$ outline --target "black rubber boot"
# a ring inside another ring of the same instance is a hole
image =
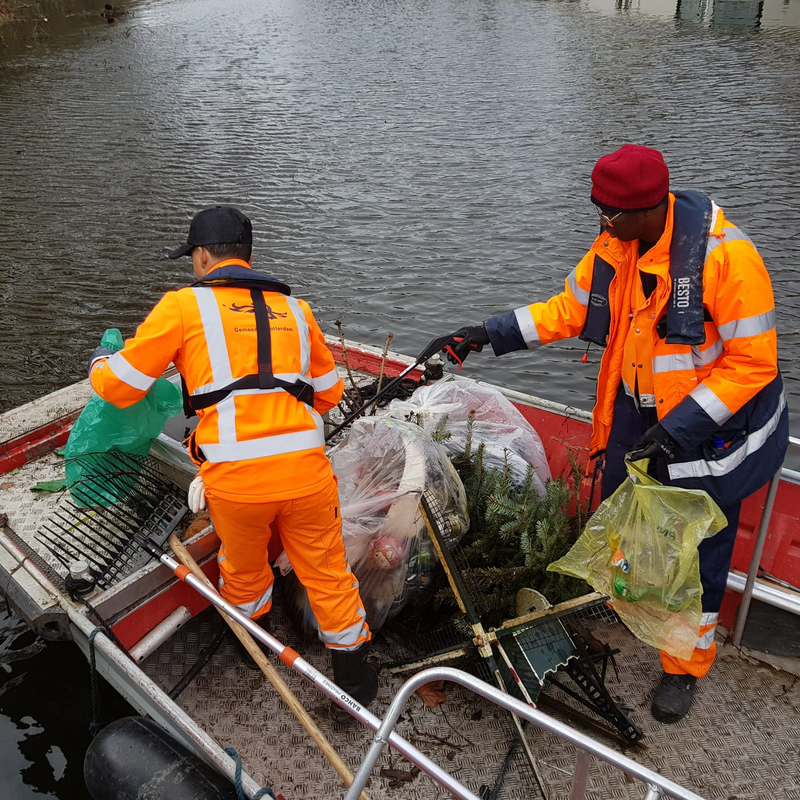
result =
[[[376,670],[366,660],[368,645],[363,645],[357,649],[350,651],[337,650],[331,649],[331,661],[334,675],[333,680],[341,689],[363,706],[367,706],[376,698],[378,687],[378,676]],[[337,720],[345,719],[350,716],[337,704],[333,703],[331,709],[333,715]]]
[[[260,670],[259,666],[249,652],[233,633],[235,639],[238,651],[242,660],[247,667],[253,670]],[[253,621],[268,633],[271,633],[269,614],[265,614]],[[258,640],[253,637],[255,641],[265,654],[271,651]]]
[[[664,673],[658,686],[651,707],[651,714],[657,720],[663,723],[675,723],[684,717],[688,712],[692,704],[697,681],[696,677],[686,674],[674,674]]]

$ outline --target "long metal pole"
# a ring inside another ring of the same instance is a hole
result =
[[[758,531],[754,546],[746,583],[737,615],[733,638],[733,643],[736,647],[740,646],[752,597],[759,566],[765,543],[774,504],[781,477],[781,470],[778,470],[771,480],[761,517]]]
[[[795,615],[800,615],[800,593],[795,591],[782,589],[778,586],[773,586],[763,581],[758,581],[753,590],[753,598],[771,606],[785,610]],[[727,588],[738,593],[743,593],[746,583],[746,576],[729,572],[727,580]]]
[[[142,543],[143,549],[175,573],[175,575],[244,627],[251,635],[270,649],[287,665],[309,679],[326,695],[373,731],[378,731],[381,726],[381,720],[370,712],[296,653],[292,648],[286,646],[264,630],[236,607],[227,601],[215,590],[193,575],[190,570],[165,553],[153,542],[147,540]],[[385,741],[460,800],[481,800],[479,798],[411,744],[395,733],[390,733]],[[352,798],[358,798],[364,788],[362,784]]]
[[[444,680],[461,685],[516,714],[574,744],[579,748],[609,763],[641,781],[656,787],[663,793],[680,800],[704,800],[701,796],[682,787],[584,734],[553,718],[463,671],[447,667],[434,667],[418,673],[404,683],[397,693],[375,735],[372,746],[357,773],[354,781],[346,795],[344,800],[355,800],[366,783],[385,743],[393,744],[391,732],[408,698],[423,685],[436,680]]]

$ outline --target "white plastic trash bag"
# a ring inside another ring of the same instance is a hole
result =
[[[469,526],[464,488],[444,449],[416,424],[380,417],[356,420],[343,441],[331,451],[330,458],[339,483],[340,507],[347,558],[356,577],[371,629],[377,630],[403,607],[413,595],[429,583],[436,556],[419,508],[421,495],[442,511],[447,527],[446,536],[458,540]],[[296,583],[293,595],[287,598],[307,633],[317,629],[305,591]],[[277,562],[284,575],[291,568],[284,552]]]
[[[467,380],[455,379],[421,387],[407,400],[393,400],[386,412],[395,419],[413,419],[428,432],[433,432],[443,418],[447,416],[446,431],[451,436],[440,443],[452,454],[465,451],[469,416],[471,411],[475,412],[472,434],[472,447],[474,451],[481,443],[485,447],[483,462],[487,467],[502,470],[507,465],[516,484],[522,485],[527,477],[529,465],[534,467],[533,487],[541,498],[546,495],[545,483],[552,477],[541,440],[536,431],[515,406],[497,389]]]

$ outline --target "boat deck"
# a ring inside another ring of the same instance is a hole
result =
[[[800,800],[800,760],[797,756],[800,725],[800,695],[797,676],[754,659],[718,639],[719,655],[712,673],[700,683],[695,703],[687,719],[668,727],[650,718],[649,705],[661,669],[656,651],[637,641],[620,623],[603,618],[592,623],[594,636],[617,650],[618,677],[610,667],[606,681],[610,692],[645,734],[644,744],[624,751],[629,757],[709,799],[781,798]],[[287,800],[319,800],[344,796],[342,782],[264,676],[244,666],[230,635],[176,702],[223,747],[234,747],[242,757],[245,769],[255,780],[282,793]],[[505,760],[513,732],[506,712],[457,686],[445,686],[446,700],[436,708],[427,708],[416,694],[403,712],[397,731],[478,795],[488,797]],[[34,483],[63,477],[63,460],[50,452],[0,477],[0,509],[8,515],[8,527],[54,569],[60,566],[34,538],[39,527],[55,508],[60,495],[30,492]],[[142,669],[166,694],[176,684],[218,632],[221,619],[211,607],[192,619],[140,665]],[[373,734],[354,720],[339,724],[328,715],[329,700],[299,675],[278,662],[277,669],[354,773],[367,751]],[[397,754],[385,750],[367,791],[374,800],[450,796]],[[551,800],[570,799],[576,748],[549,733],[530,728],[527,735]],[[642,798],[645,788],[609,765],[593,760],[587,787],[587,798]],[[328,658],[321,644],[304,642],[285,616],[278,580],[273,615],[273,635],[299,651],[314,667],[328,673]],[[496,796],[499,800],[540,797],[519,747]],[[380,674],[380,692],[372,712],[381,717],[404,678],[383,669]],[[395,645],[379,633],[373,650],[379,666],[397,658]],[[585,730],[611,747],[622,749],[613,739]]]
[[[620,651],[616,658],[619,677],[610,668],[606,686],[645,733],[644,745],[626,750],[629,756],[707,798],[800,798],[800,762],[797,757],[800,703],[796,676],[757,661],[718,641],[719,655],[712,673],[702,682],[690,716],[674,726],[661,725],[649,716],[649,705],[660,668],[657,652],[635,640],[620,623],[597,622],[593,635]],[[249,774],[262,784],[272,786],[286,797],[313,800],[342,796],[344,790],[336,774],[263,676],[243,665],[231,637],[227,637],[194,682],[179,696],[177,703],[224,747],[236,747]],[[396,730],[478,794],[482,786],[493,786],[508,750],[512,730],[504,712],[457,686],[446,686],[447,699],[437,708],[429,709],[414,695]],[[50,453],[0,481],[0,506],[8,515],[10,528],[47,558],[32,536],[57,503],[58,495],[30,493],[34,482],[58,478],[62,460]],[[187,624],[141,664],[143,671],[167,693],[194,662],[198,654],[214,637],[221,621],[214,609],[208,609]],[[354,720],[339,724],[328,717],[328,699],[296,673],[278,663],[278,669],[347,764],[356,771],[371,741],[371,733]],[[570,798],[575,748],[549,733],[529,729],[528,736],[551,800]],[[393,778],[374,775],[368,790],[373,800],[448,796],[424,774],[411,775],[411,765],[395,754],[385,752],[379,766],[399,771]],[[640,798],[644,793],[640,784],[627,782],[623,773],[595,760],[589,774],[587,798]],[[281,593],[277,590],[272,631],[280,640],[297,649],[314,666],[327,672],[328,657],[320,644],[303,642],[283,613]],[[498,795],[499,800],[538,796],[523,757],[518,749]],[[403,679],[383,669],[379,696],[372,710],[380,717]],[[377,660],[390,661],[396,656],[392,645],[379,634],[375,646]]]
[[[624,750],[633,759],[707,798],[800,798],[800,763],[797,756],[800,704],[797,677],[750,658],[722,642],[713,672],[702,682],[690,716],[676,725],[663,725],[650,718],[649,706],[661,665],[656,652],[634,638],[621,623],[599,623],[592,628],[596,637],[621,651],[616,657],[619,679],[610,668],[606,686],[645,733],[644,745]],[[251,776],[283,793],[287,800],[341,797],[344,792],[339,779],[263,676],[243,666],[231,637],[227,638],[194,683],[176,701],[224,746],[235,746]],[[446,699],[437,709],[426,708],[419,696],[413,696],[396,730],[476,793],[495,782],[509,746],[511,728],[502,711],[458,686],[445,686]],[[216,613],[209,609],[184,627],[143,664],[144,671],[167,692],[174,685],[218,631]],[[299,675],[279,664],[280,672],[350,768],[356,771],[373,735],[354,720],[341,725],[328,717],[328,700]],[[527,734],[551,800],[570,799],[575,747],[546,732],[529,729]],[[586,798],[643,798],[645,789],[605,763],[592,761]],[[409,781],[382,777],[376,772],[367,791],[374,800],[450,796],[421,773]],[[272,632],[282,641],[297,648],[313,666],[325,671],[328,660],[321,645],[301,643],[282,611],[277,594]],[[533,798],[538,796],[523,757],[518,749],[497,798]],[[403,679],[384,671],[373,712],[381,717]],[[412,766],[394,753],[384,752],[378,766],[407,773]],[[392,647],[379,635],[374,646],[379,657]],[[609,738],[600,736],[608,745],[622,749]]]

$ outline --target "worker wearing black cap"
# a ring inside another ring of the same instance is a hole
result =
[[[252,230],[250,220],[236,208],[219,206],[199,212],[191,222],[187,242],[170,254],[170,258],[191,257],[197,281],[191,286],[165,295],[120,352],[96,351],[89,368],[92,385],[104,399],[122,408],[139,401],[172,361],[182,376],[186,413],[200,419],[190,439],[190,454],[200,470],[189,491],[189,503],[195,513],[207,505],[221,544],[218,556],[221,594],[254,620],[264,622],[272,604],[273,575],[267,552],[272,521],[277,523],[286,552],[300,581],[305,585],[322,640],[331,651],[335,683],[363,705],[370,703],[377,693],[377,673],[365,660],[366,646],[371,637],[357,583],[347,563],[342,537],[337,484],[324,448],[322,414],[338,404],[344,387],[318,324],[306,302],[291,296],[288,285],[251,270]]]

